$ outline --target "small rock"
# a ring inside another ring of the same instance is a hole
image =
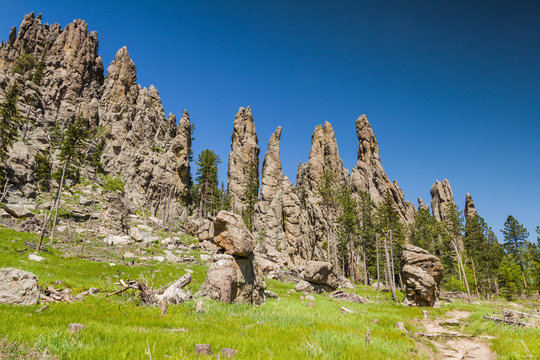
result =
[[[315,303],[311,302],[310,302],[306,305],[309,307],[315,307]]]
[[[74,334],[87,327],[83,324],[79,323],[70,323],[69,325],[69,329],[72,334]]]
[[[205,311],[204,307],[204,303],[202,299],[201,298],[197,298],[195,301],[195,311],[198,313],[204,313]]]
[[[345,279],[342,283],[340,287],[342,288],[349,289],[354,289],[354,287],[352,283],[347,279]]]
[[[313,286],[308,282],[304,280],[300,280],[295,286],[295,291],[300,292],[313,292]]]
[[[229,348],[222,348],[221,355],[225,356],[225,358],[232,358],[237,354],[237,350]]]
[[[380,320],[378,319],[373,319],[373,323],[378,324],[380,323]]]
[[[165,257],[161,256],[155,256],[151,259],[158,261],[159,262],[163,262],[165,259]]]
[[[302,302],[304,300],[304,296],[301,295],[299,298]]]
[[[28,259],[33,261],[40,262],[44,260],[45,260],[45,258],[34,253],[30,253],[28,256]]]
[[[265,295],[269,298],[275,299],[279,299],[279,296],[274,292],[269,290],[265,290]]]
[[[395,326],[399,329],[404,331],[407,332],[408,332],[408,331],[405,326],[403,322],[396,322]]]
[[[96,288],[93,287],[89,288],[88,293],[89,294],[94,294],[99,292],[100,291]]]
[[[315,301],[316,301],[315,297],[311,295],[307,295],[306,297],[305,295],[305,300],[314,302]]]
[[[37,278],[34,274],[19,269],[11,268],[0,269],[0,304],[23,305],[30,305],[37,304],[39,300],[38,282]]]
[[[429,311],[426,310],[422,310],[423,318],[426,319],[427,319],[429,315]]]
[[[127,259],[132,259],[136,258],[135,254],[134,254],[130,252],[126,252],[122,257],[125,261]]]
[[[200,257],[201,261],[204,262],[209,263],[213,261],[213,260],[212,256],[204,254],[201,254]]]
[[[211,355],[211,348],[209,344],[195,344],[195,353],[198,355]]]
[[[120,246],[126,245],[130,243],[131,241],[129,236],[125,235],[108,235],[104,240],[104,241],[107,245]]]
[[[347,314],[355,313],[355,311],[347,308],[345,307],[341,307],[341,309],[340,309],[342,313]]]
[[[56,230],[60,233],[62,233],[66,231],[67,230],[67,226],[65,225],[60,225],[62,226],[57,226]]]

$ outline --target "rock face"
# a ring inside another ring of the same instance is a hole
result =
[[[23,305],[30,305],[37,304],[39,300],[38,281],[34,274],[22,270],[11,268],[0,269],[0,304]]]
[[[464,211],[465,217],[467,219],[477,214],[477,209],[476,211],[475,205],[470,194],[468,192],[466,195]]]
[[[431,204],[433,215],[436,221],[441,221],[447,219],[447,209],[450,204],[455,204],[452,189],[447,179],[444,179],[441,183],[438,179],[431,188],[430,191],[432,199]]]
[[[401,260],[401,271],[406,290],[406,298],[403,303],[412,306],[433,306],[439,297],[439,285],[443,275],[443,265],[439,259],[425,250],[415,246],[409,245],[404,245]]]
[[[388,178],[382,166],[380,157],[378,144],[372,129],[366,116],[362,115],[356,121],[356,130],[359,143],[358,148],[358,161],[351,173],[351,184],[354,191],[364,191],[368,192],[375,203],[381,202],[386,194],[390,193],[393,199],[397,210],[403,223],[407,224],[413,222],[415,213],[414,205],[404,199],[404,194],[398,185],[397,181],[391,182]]]
[[[256,182],[257,189],[259,186],[259,153],[258,140],[250,106],[246,108],[241,107],[235,117],[233,128],[231,148],[228,165],[228,185],[229,197],[233,212],[241,214],[245,206],[244,203],[246,201],[250,176],[252,181]]]
[[[25,16],[19,29],[12,29],[9,41],[0,45],[0,98],[4,98],[8,85],[15,84],[19,92],[18,111],[27,119],[18,131],[22,140],[10,149],[7,170],[9,185],[6,199],[8,203],[35,196],[36,189],[34,175],[38,167],[34,159],[37,154],[50,152],[54,172],[59,167],[58,150],[50,148],[50,140],[55,130],[64,131],[76,116],[81,116],[85,118],[89,128],[103,135],[103,149],[101,160],[105,172],[121,176],[124,183],[125,195],[130,205],[136,208],[143,206],[161,214],[165,212],[175,216],[181,212],[183,205],[173,200],[183,197],[189,187],[189,163],[186,156],[190,148],[189,119],[186,112],[177,128],[175,115],[165,116],[158,92],[152,85],[148,90],[136,84],[136,69],[125,47],[119,50],[109,66],[105,78],[103,64],[98,52],[98,36],[96,32],[88,32],[88,25],[83,20],[75,20],[63,29],[57,24],[43,24],[41,16],[36,17],[33,13]],[[23,57],[33,57],[35,65],[33,69],[22,70],[16,66]],[[30,81],[30,77],[36,75],[38,64],[43,70],[41,80]],[[83,176],[93,177],[94,169],[89,166],[81,170]]]
[[[307,218],[309,229],[307,244],[306,248],[310,248],[308,260],[320,260],[327,259],[326,253],[323,249],[323,244],[328,242],[335,232],[337,213],[333,207],[322,205],[323,200],[320,194],[320,190],[326,177],[332,177],[335,187],[339,188],[347,183],[348,171],[343,168],[343,163],[340,156],[333,128],[329,121],[321,125],[316,126],[312,136],[310,155],[307,163],[299,165],[297,172],[297,182],[295,190]]]
[[[278,127],[269,140],[268,147],[263,163],[260,195],[259,200],[255,207],[254,226],[254,235],[257,240],[256,254],[282,266],[298,264],[310,256],[307,244],[307,220],[301,208],[300,202],[288,178],[284,176],[280,158],[279,145],[281,134],[281,127]]]
[[[261,272],[253,261],[253,240],[239,215],[222,210],[217,214],[214,226],[214,242],[227,254],[219,254],[214,257],[215,261],[210,265],[206,279],[198,295],[205,296],[228,303],[248,303],[259,305],[265,301],[264,291],[266,287]]]

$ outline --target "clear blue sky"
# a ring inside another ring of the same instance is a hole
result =
[[[378,139],[383,165],[390,179],[397,179],[407,198],[415,203],[417,196],[430,201],[429,189],[436,179],[449,178],[458,206],[463,209],[465,193],[470,191],[480,213],[502,238],[499,230],[509,213],[525,224],[532,236],[540,218],[540,1],[509,1],[371,1],[265,1],[169,1],[159,5],[149,1],[116,2],[112,1],[3,1],[0,16],[0,38],[6,40],[12,25],[19,25],[25,12],[43,13],[43,22],[60,23],[64,28],[72,19],[81,18],[99,33],[100,51],[106,67],[121,46],[127,47],[138,69],[138,80],[144,86],[155,85],[160,93],[166,113],[180,114],[186,108],[196,126],[194,150],[196,154],[208,146],[221,156],[220,177],[225,180],[233,118],[239,106],[252,106],[261,148],[261,163],[270,135],[278,125],[283,126],[281,153],[285,174],[295,182],[297,163],[307,161],[313,127],[329,120],[335,129],[341,155],[347,168],[352,168],[356,161],[355,118],[366,113]]]

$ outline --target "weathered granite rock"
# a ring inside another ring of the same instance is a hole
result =
[[[223,210],[217,214],[214,223],[214,243],[225,251],[226,254],[233,255],[239,257],[248,257],[252,255],[254,242],[251,234],[244,224],[244,223],[240,215]]]
[[[403,303],[412,306],[434,306],[439,297],[439,285],[443,275],[443,265],[439,259],[425,250],[412,245],[404,245],[401,257],[401,272],[405,286],[406,298]]]
[[[476,211],[475,205],[470,194],[468,192],[466,195],[464,211],[465,217],[467,219],[472,217],[477,214],[477,209]]]
[[[198,295],[207,297],[227,303],[249,303],[255,305],[259,305],[265,301],[265,296],[264,291],[266,287],[262,275],[250,259],[234,257],[229,255],[224,254],[219,256],[217,260],[209,268],[205,282],[204,282]]]
[[[334,272],[333,266],[330,262],[314,261],[310,261],[305,268],[304,273],[304,279],[312,284],[323,285],[327,286],[331,288],[335,289],[339,287],[340,283],[338,276]]]
[[[381,202],[384,198],[385,194],[390,193],[394,201],[397,210],[403,223],[407,224],[414,221],[415,210],[413,204],[405,200],[403,192],[398,185],[397,181],[391,182],[388,178],[385,171],[382,166],[380,157],[378,144],[373,131],[366,116],[362,115],[356,121],[356,130],[359,143],[358,152],[358,161],[351,173],[351,184],[354,191],[364,191],[368,192],[375,203]]]
[[[447,219],[447,209],[450,204],[455,204],[452,189],[447,179],[445,179],[441,182],[438,180],[434,183],[430,190],[431,195],[432,199],[431,202],[431,206],[433,214],[435,220],[440,221]]]
[[[0,304],[25,305],[30,305],[37,304],[39,300],[38,281],[36,276],[29,272],[13,268],[4,268],[0,270]]]
[[[268,149],[264,157],[259,202],[255,205],[254,228],[253,233],[257,243],[255,251],[260,256],[280,266],[287,266],[293,264],[298,264],[303,261],[303,257],[308,251],[306,231],[307,227],[307,220],[302,213],[300,203],[287,177],[284,176],[280,158],[279,145],[281,134],[281,127],[278,127],[269,140]]]
[[[248,187],[250,179],[256,182],[257,189],[259,185],[259,153],[258,140],[250,106],[246,108],[241,107],[236,115],[234,122],[232,135],[231,150],[229,155],[228,170],[228,188],[230,200],[233,212],[241,215],[245,206],[244,203],[247,197]]]
[[[429,206],[425,204],[422,198],[418,197],[418,210],[424,209],[425,210],[429,210]]]
[[[106,173],[121,176],[127,200],[138,208],[144,205],[165,218],[180,215],[189,199],[184,198],[190,185],[188,177],[189,172],[190,122],[186,112],[177,127],[175,115],[165,116],[157,90],[152,85],[148,90],[136,84],[136,69],[125,47],[120,49],[109,67],[105,79],[103,63],[98,53],[98,37],[96,32],[89,32],[86,23],[81,20],[75,20],[63,29],[57,24],[43,24],[41,15],[36,17],[33,13],[25,16],[19,29],[12,29],[7,43],[0,45],[0,98],[4,97],[8,86],[14,82],[20,94],[18,105],[19,112],[26,119],[19,130],[21,140],[10,149],[7,170],[9,184],[6,199],[15,204],[22,197],[31,197],[28,186],[33,185],[36,168],[35,155],[49,151],[54,172],[59,168],[58,152],[50,148],[50,139],[54,129],[65,130],[70,122],[78,115],[86,118],[90,130],[99,130],[104,136],[102,163]],[[37,66],[21,74],[11,72],[21,55],[32,56],[43,70],[42,81],[29,81],[30,75],[36,75]],[[83,176],[93,177],[94,169],[89,166],[80,170]]]

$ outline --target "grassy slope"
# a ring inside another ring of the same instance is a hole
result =
[[[70,304],[61,303],[51,304],[47,311],[36,313],[37,305],[28,307],[0,306],[0,334],[7,337],[7,341],[23,344],[55,355],[59,358],[102,359],[150,359],[172,359],[193,358],[195,343],[209,343],[216,354],[223,347],[238,349],[237,359],[301,358],[342,359],[422,359],[428,356],[419,354],[414,339],[395,328],[395,322],[403,320],[409,329],[414,329],[416,320],[421,317],[421,309],[394,305],[389,301],[383,304],[357,304],[334,302],[327,297],[316,295],[315,308],[308,307],[306,301],[299,300],[300,294],[287,294],[294,285],[270,280],[267,287],[282,296],[282,300],[270,300],[261,306],[223,304],[215,301],[205,300],[205,313],[195,313],[193,300],[178,306],[169,306],[168,315],[160,316],[160,309],[137,305],[135,299],[129,295],[112,297],[109,304],[102,293],[88,297],[84,301]],[[35,236],[0,228],[0,267],[16,267],[36,273],[42,287],[62,279],[66,286],[74,290],[74,295],[93,286],[105,292],[115,290],[115,283],[119,278],[128,279],[144,278],[156,288],[182,276],[186,267],[194,270],[191,288],[195,293],[204,280],[206,267],[199,265],[173,265],[155,262],[138,266],[121,265],[119,259],[116,266],[75,258],[65,258],[56,250],[43,254],[47,261],[38,263],[27,260],[27,253],[18,254],[15,250],[23,248],[23,241],[35,241]],[[482,321],[480,316],[490,311],[489,307],[454,304],[429,311],[439,316],[452,307],[474,310],[471,332],[504,335],[493,341],[494,349],[504,358],[518,358],[527,354],[520,342],[522,338],[532,354],[540,355],[540,331],[536,329],[515,329]],[[74,336],[67,331],[70,322],[86,323],[87,329]],[[377,297],[371,289],[360,289],[356,291],[365,296]],[[339,309],[342,305],[354,310],[354,314],[342,315]],[[371,335],[371,344],[366,344],[364,337],[369,327]],[[380,319],[380,323],[372,323],[375,318]]]

